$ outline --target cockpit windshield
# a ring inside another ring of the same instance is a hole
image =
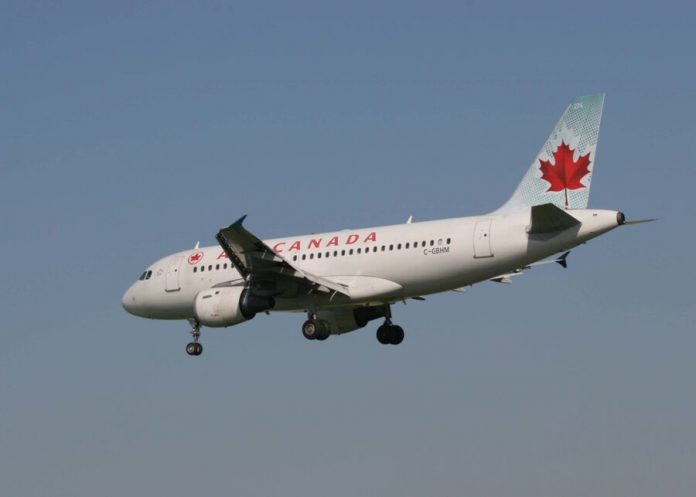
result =
[[[143,272],[139,278],[140,281],[149,279],[152,275],[152,271],[150,270]]]

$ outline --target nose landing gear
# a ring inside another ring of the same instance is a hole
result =
[[[200,328],[200,324],[196,321],[190,321],[192,326],[191,334],[193,338],[193,341],[187,344],[186,349],[187,354],[191,356],[197,356],[201,355],[203,350],[203,346],[199,342],[200,335],[201,333]]]

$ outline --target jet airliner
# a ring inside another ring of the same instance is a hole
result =
[[[509,200],[493,212],[482,215],[403,224],[262,240],[244,227],[245,216],[215,234],[219,245],[180,251],[153,262],[122,297],[122,306],[131,314],[146,318],[190,321],[193,340],[185,347],[190,356],[202,354],[201,327],[228,327],[248,321],[260,313],[291,311],[307,313],[301,330],[305,338],[318,341],[365,327],[372,320],[383,319],[375,334],[379,343],[397,345],[404,340],[404,330],[392,321],[392,303],[463,288],[484,281],[508,283],[513,277],[537,264],[554,261],[565,267],[568,250],[620,226],[644,221],[627,222],[620,211],[587,208],[605,95],[578,96],[569,104]]]

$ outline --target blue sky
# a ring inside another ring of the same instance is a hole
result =
[[[235,495],[526,496],[687,496],[696,488],[695,318],[692,249],[696,85],[694,8],[686,4],[624,5],[441,3],[247,3],[53,4],[9,1],[0,6],[0,189],[3,319],[0,366],[0,479],[4,494],[16,496],[226,493]],[[301,338],[301,315],[262,316],[236,328],[203,331],[204,357],[186,357],[187,323],[138,320],[121,309],[119,297],[150,261],[197,243],[213,244],[216,229],[248,213],[247,227],[264,237],[421,220],[488,212],[507,199],[569,100],[577,94],[607,92],[590,206],[623,210],[629,218],[660,216],[660,223],[618,230],[572,252],[568,270],[545,266],[523,275],[511,286],[488,284],[395,307],[395,319],[408,333],[400,347],[379,347],[372,327],[317,344]]]

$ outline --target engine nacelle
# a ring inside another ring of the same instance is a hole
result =
[[[382,306],[376,307],[366,307],[338,309],[317,310],[317,318],[325,321],[328,323],[331,334],[337,334],[346,333],[364,327],[369,321],[386,316],[386,307]]]
[[[194,314],[200,324],[210,327],[225,327],[235,325],[253,318],[256,313],[273,308],[275,304],[273,297],[264,297],[253,294],[247,289],[240,287],[220,287],[202,291],[196,296],[194,304]]]

